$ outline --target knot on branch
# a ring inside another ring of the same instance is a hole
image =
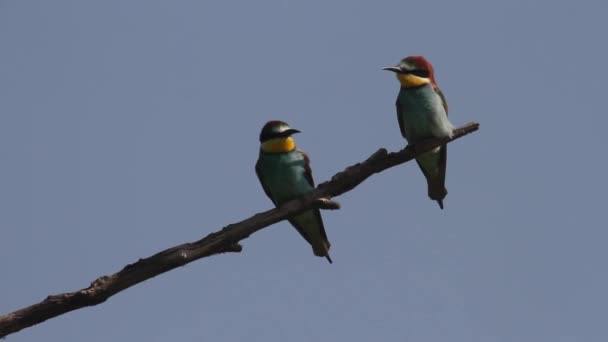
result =
[[[95,287],[100,287],[106,284],[111,278],[110,276],[101,276],[95,280],[90,284],[90,288]]]
[[[222,252],[231,252],[238,253],[242,251],[243,249],[242,245],[238,243],[227,243],[224,247]]]
[[[383,148],[381,148],[378,150],[369,157],[366,161],[366,162],[370,162],[378,160],[384,158],[388,153],[387,149]]]

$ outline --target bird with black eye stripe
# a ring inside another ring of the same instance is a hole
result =
[[[303,195],[312,191],[315,187],[308,155],[296,147],[295,142],[292,135],[301,131],[291,128],[286,122],[276,120],[267,122],[260,133],[260,149],[259,156],[255,169],[264,191],[276,206]],[[308,210],[289,219],[290,223],[311,246],[314,255],[326,258],[328,262],[333,263],[329,253],[330,245],[319,208]]]
[[[382,69],[394,72],[400,84],[400,88],[396,103],[397,116],[402,136],[412,145],[430,138],[437,138],[452,137],[454,128],[448,118],[448,108],[446,100],[435,79],[433,67],[423,56],[410,56],[401,60],[397,65]],[[431,199],[436,201],[443,210],[443,201],[447,194],[445,182],[447,159],[447,145],[443,145],[416,158],[418,164],[427,181],[428,195]]]

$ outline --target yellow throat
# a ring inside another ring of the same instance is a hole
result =
[[[271,139],[262,143],[261,146],[262,151],[268,153],[280,153],[289,152],[295,149],[295,140],[291,137],[286,137],[282,138],[277,138]]]
[[[399,81],[402,87],[406,88],[410,88],[417,87],[430,83],[430,79],[426,78],[422,78],[414,75],[412,74],[403,74],[397,73],[399,74],[396,74]]]

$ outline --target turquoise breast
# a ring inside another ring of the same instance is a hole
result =
[[[275,201],[280,204],[294,198],[310,192],[313,188],[305,177],[305,168],[306,162],[302,154],[296,150],[287,153],[265,154],[260,155],[260,169],[263,174],[265,184]]]
[[[449,122],[441,98],[430,83],[423,86],[414,88],[401,88],[397,100],[397,112],[403,125],[408,141],[412,143],[425,139],[433,137],[443,137],[451,134],[452,126]]]

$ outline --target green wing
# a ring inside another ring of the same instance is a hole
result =
[[[443,106],[446,112],[446,116],[448,113],[448,105],[445,97],[442,91],[437,87],[434,88],[436,92],[440,97],[442,101]]]
[[[318,226],[321,237],[326,243],[328,247],[330,246],[322,218],[319,209],[312,209],[311,211],[314,216],[316,222]],[[312,171],[310,165],[310,159],[306,153],[299,149],[297,151],[303,156],[305,163],[304,167],[305,171],[304,176],[313,189],[315,186],[314,180],[312,175]],[[295,219],[291,219],[290,222],[296,229],[311,245],[315,245],[314,241],[309,237],[304,228]]]
[[[439,189],[439,194],[443,193],[443,198],[447,193],[447,189],[445,189],[445,182],[447,163],[447,144],[445,144],[441,147],[440,152],[439,163],[438,168],[439,172],[438,179],[438,184],[442,185]],[[441,99],[447,117],[448,113],[448,105],[445,96],[441,90],[437,87],[435,87],[435,90]],[[443,208],[443,203],[441,198],[438,202],[442,210]]]
[[[261,164],[259,158],[255,166],[255,170],[258,178],[263,189],[266,194],[271,200],[275,206],[279,206],[278,205],[273,198],[268,188],[265,183],[263,176],[263,173],[261,169]]]
[[[308,182],[313,188],[315,187],[315,183],[312,175],[312,171],[310,165],[310,159],[307,154],[303,151],[299,149],[296,150],[303,156],[305,163],[304,168],[305,166],[305,173],[304,175]]]
[[[397,117],[398,121],[400,130],[401,133],[403,138],[408,139],[406,133],[404,123],[402,118],[403,116],[401,112],[401,105],[400,107],[398,102],[396,103]]]

